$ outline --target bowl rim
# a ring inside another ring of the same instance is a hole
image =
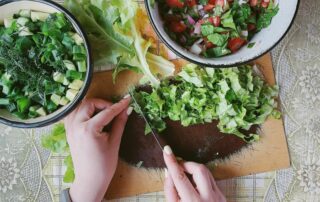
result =
[[[288,27],[282,36],[269,48],[257,55],[251,59],[247,59],[240,62],[235,62],[231,64],[226,65],[220,64],[219,65],[200,62],[185,55],[178,51],[174,46],[169,43],[161,33],[157,27],[154,19],[152,16],[152,9],[150,4],[150,0],[144,0],[145,5],[151,24],[157,35],[166,46],[177,55],[182,58],[192,63],[202,66],[212,68],[229,68],[231,67],[244,65],[249,63],[257,59],[266,54],[276,47],[284,38],[288,33],[292,27],[293,24],[296,18],[300,5],[300,0],[297,0],[297,3],[293,17]],[[200,56],[195,56],[198,57]]]
[[[18,121],[14,121],[6,119],[7,118],[0,117],[0,123],[4,124],[11,127],[20,128],[27,128],[27,129],[44,127],[55,123],[59,121],[65,117],[75,109],[83,99],[87,93],[92,80],[93,70],[93,61],[91,53],[90,44],[86,33],[74,16],[69,11],[59,4],[50,0],[4,0],[0,2],[0,8],[5,5],[10,3],[22,1],[28,1],[45,4],[52,7],[65,14],[68,19],[76,29],[81,36],[84,40],[84,45],[86,49],[87,55],[87,67],[86,78],[84,82],[82,89],[77,96],[72,102],[68,104],[64,110],[48,119],[45,119],[46,116],[44,116],[44,120],[32,123],[26,123],[22,121],[24,120]]]

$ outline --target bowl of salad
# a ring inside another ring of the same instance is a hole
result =
[[[296,15],[299,2],[299,0],[145,0],[147,10],[152,24],[159,38],[175,53],[181,57],[199,65],[210,67],[229,67],[244,64],[256,59],[269,51],[282,40],[290,28]]]
[[[90,84],[93,68],[89,45],[87,38],[79,24],[69,12],[59,5],[51,1],[37,0],[6,0],[0,2],[0,118],[0,122],[13,127],[28,128],[42,127],[56,122],[63,118],[77,106],[84,97]]]

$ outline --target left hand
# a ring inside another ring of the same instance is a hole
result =
[[[89,202],[101,201],[112,179],[116,169],[118,161],[118,155],[121,139],[128,116],[132,112],[132,108],[128,108],[130,101],[130,97],[128,97],[115,104],[99,99],[88,99],[83,101],[79,107],[66,118],[65,123],[68,143],[69,143],[75,171],[75,180],[70,189],[70,194],[73,202],[78,202],[84,201]],[[112,126],[108,132],[104,132],[103,129],[108,125]]]

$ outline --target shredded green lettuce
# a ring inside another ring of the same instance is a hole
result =
[[[74,169],[72,159],[66,137],[66,133],[65,128],[63,123],[59,123],[54,126],[50,134],[43,136],[41,140],[42,146],[42,147],[47,149],[51,151],[53,153],[62,155],[66,156],[64,163],[67,168],[64,177],[64,182],[69,183],[73,182],[75,177],[74,173]]]
[[[243,131],[247,131],[254,125],[262,124],[271,115],[276,118],[280,118],[280,113],[277,109],[278,86],[268,86],[259,76],[256,76],[253,72],[252,67],[248,65],[226,69],[201,68],[193,64],[188,64],[183,69],[174,79],[168,79],[162,81],[159,88],[153,89],[151,93],[141,91],[135,92],[135,97],[149,120],[153,128],[161,133],[166,127],[165,119],[168,118],[174,121],[180,121],[183,126],[187,126],[204,123],[210,123],[214,120],[218,120],[218,127],[222,133],[235,135],[248,142],[252,142],[259,139],[258,134],[245,135]],[[139,113],[137,107],[135,112]],[[146,132],[151,132],[147,128]]]

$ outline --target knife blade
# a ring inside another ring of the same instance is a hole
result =
[[[161,149],[162,151],[166,145],[167,145],[163,138],[160,137],[158,133],[156,133],[152,127],[152,126],[149,122],[141,107],[134,96],[134,95],[131,89],[130,88],[129,93],[130,95],[139,112],[140,112],[141,117],[143,118],[145,122],[148,126],[149,127],[154,138]]]

